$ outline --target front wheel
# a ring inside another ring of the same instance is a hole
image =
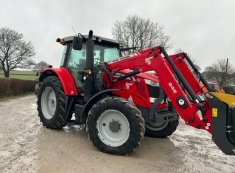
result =
[[[113,154],[120,155],[125,155],[130,153],[139,145],[141,140],[144,136],[145,131],[144,124],[144,120],[140,111],[136,107],[136,106],[124,99],[117,97],[108,97],[103,99],[94,105],[89,112],[87,120],[87,128],[89,137],[92,142],[100,151]]]

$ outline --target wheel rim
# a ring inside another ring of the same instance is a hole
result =
[[[105,110],[100,116],[97,121],[97,125],[98,135],[99,139],[105,144],[112,147],[117,147],[123,145],[128,139],[130,135],[130,126],[129,122],[125,116],[120,112],[116,110]]]
[[[46,87],[43,91],[41,99],[41,107],[43,115],[46,119],[50,119],[54,116],[56,109],[56,103],[57,105],[56,96],[54,90],[50,87]]]
[[[154,122],[150,120],[146,122],[145,126],[149,129],[155,131],[159,131],[163,129],[168,125],[168,121],[167,121],[162,117],[156,117],[156,118],[155,122]]]

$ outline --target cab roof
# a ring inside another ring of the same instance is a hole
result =
[[[116,46],[118,47],[120,46],[119,42],[118,42],[115,40],[106,38],[99,36],[93,35],[92,37],[93,41],[97,44],[103,44],[112,46]],[[69,36],[67,37],[61,38],[63,39],[63,43],[65,44],[69,42],[72,42],[74,37],[76,36]],[[87,40],[88,39],[88,35],[84,35],[83,34],[84,38],[83,40]]]

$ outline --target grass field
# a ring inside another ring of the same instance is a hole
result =
[[[35,80],[37,79],[36,72],[30,71],[11,71],[10,74],[10,78],[18,79],[27,80]],[[4,74],[3,71],[0,71],[0,78],[4,78]]]

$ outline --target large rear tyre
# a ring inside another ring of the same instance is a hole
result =
[[[162,123],[158,121],[154,122],[149,122],[145,124],[146,132],[145,130],[145,135],[151,137],[160,138],[164,138],[173,134],[173,133],[177,128],[179,123],[178,119],[176,120],[167,122],[169,121],[163,121]]]
[[[106,97],[98,102],[93,106],[89,112],[87,120],[87,129],[89,137],[92,142],[96,148],[103,152],[108,153],[119,155],[125,155],[130,153],[139,145],[141,140],[144,136],[145,130],[144,124],[144,120],[140,111],[136,106],[124,99],[117,97]]]
[[[66,101],[66,97],[59,79],[57,77],[51,76],[50,77],[46,77],[43,81],[39,91],[37,103],[38,107],[38,114],[42,123],[44,127],[55,129],[59,129],[63,128],[66,124],[66,115],[65,111]]]

